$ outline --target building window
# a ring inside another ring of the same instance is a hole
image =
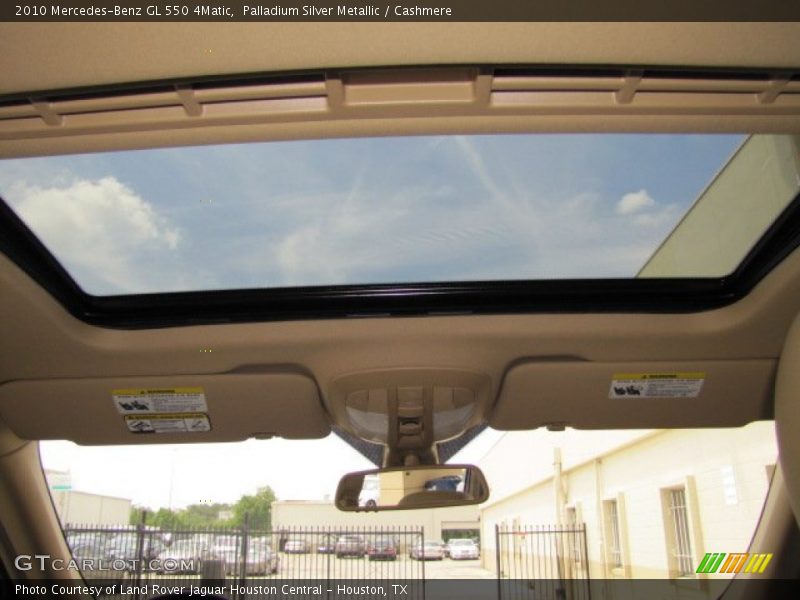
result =
[[[674,545],[673,550],[676,561],[677,573],[679,577],[694,575],[689,524],[685,488],[668,490],[669,511]]]
[[[611,565],[615,568],[622,568],[622,555],[620,529],[618,507],[617,499],[612,499],[605,502],[607,525],[608,523],[608,533],[609,555]]]

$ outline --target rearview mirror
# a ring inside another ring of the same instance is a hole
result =
[[[486,501],[489,496],[489,489],[485,479],[479,468],[471,465],[429,465],[425,466],[389,468],[350,473],[341,479],[337,489],[335,503],[338,509],[344,511],[372,511],[435,508],[475,504]]]

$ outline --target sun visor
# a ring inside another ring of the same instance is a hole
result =
[[[592,429],[725,427],[738,427],[753,421],[773,418],[772,395],[776,365],[775,360],[748,360],[669,362],[633,362],[604,363],[573,361],[532,361],[518,363],[507,371],[496,406],[489,419],[490,426],[499,430],[523,430],[547,426]]]
[[[276,436],[293,439],[323,438],[330,433],[330,424],[321,402],[315,380],[303,374],[288,372],[236,373],[211,375],[14,381],[0,386],[0,416],[19,437],[32,440],[65,439],[84,445],[146,443],[192,443],[237,441],[252,437],[265,438]]]

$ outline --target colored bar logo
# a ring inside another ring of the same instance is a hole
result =
[[[763,573],[774,555],[771,553],[706,553],[704,557],[697,568],[696,573],[704,573],[708,574],[719,573],[738,573],[743,571],[745,573]]]

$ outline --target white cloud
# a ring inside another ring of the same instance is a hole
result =
[[[255,255],[256,264],[273,263],[278,268],[281,285],[311,285],[323,283],[365,282],[369,278],[367,274],[376,270],[384,273],[420,261],[427,248],[437,241],[420,239],[430,230],[419,222],[424,212],[415,209],[414,201],[408,198],[416,191],[424,199],[429,200],[437,194],[428,190],[408,190],[404,193],[387,195],[378,211],[374,205],[376,194],[360,190],[358,184],[345,196],[332,194],[311,199],[305,198],[298,199],[298,206],[313,205],[313,212],[297,210],[297,216],[305,216],[304,222],[279,234],[265,244],[266,256]],[[427,216],[435,221],[439,211],[432,209]],[[238,259],[239,264],[252,266],[252,261]]]
[[[616,206],[616,212],[622,215],[635,214],[640,213],[655,207],[656,201],[648,194],[646,190],[642,189],[637,192],[632,192],[624,195],[619,201]]]
[[[499,200],[505,197],[504,191],[496,182],[483,156],[473,141],[469,138],[465,136],[454,136],[454,140],[470,167],[472,172],[490,194],[493,199]]]
[[[656,210],[642,213],[634,216],[634,223],[639,226],[651,228],[658,227],[666,227],[671,228],[677,222],[679,215],[677,206],[673,204],[668,204]]]
[[[469,182],[462,186],[442,187],[426,182],[400,189],[385,188],[368,176],[357,176],[348,190],[317,197],[293,198],[284,215],[298,214],[289,220],[294,225],[258,245],[266,250],[249,261],[236,254],[238,269],[258,270],[271,263],[279,271],[266,279],[279,285],[303,285],[449,279],[496,279],[633,276],[667,233],[677,217],[676,205],[658,205],[645,190],[626,195],[618,204],[590,191],[545,198],[530,190],[514,191],[506,180],[491,177],[490,156],[469,140],[455,137],[455,160],[461,159],[463,173],[454,168],[451,180]]]
[[[45,187],[19,182],[13,185],[8,196],[17,213],[72,274],[87,287],[89,292],[106,293],[113,291],[142,291],[153,286],[147,283],[159,269],[142,258],[150,250],[174,250],[180,242],[180,233],[158,214],[151,204],[113,177],[105,177],[96,181],[76,179],[58,186]]]

